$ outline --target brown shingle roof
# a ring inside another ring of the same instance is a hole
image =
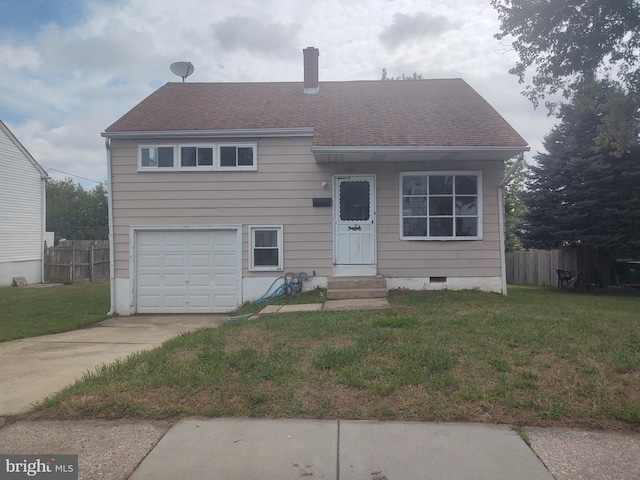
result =
[[[106,133],[221,130],[314,127],[313,144],[317,146],[489,146],[524,147],[527,143],[483,98],[461,79],[440,80],[321,82],[319,94],[304,94],[302,83],[167,83],[106,129]]]

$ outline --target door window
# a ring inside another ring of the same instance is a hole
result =
[[[370,182],[366,181],[342,181],[340,184],[340,221],[365,221],[370,219]]]

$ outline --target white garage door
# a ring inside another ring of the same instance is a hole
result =
[[[236,230],[173,230],[171,231],[138,231],[136,237],[136,312],[141,313],[220,313],[233,311],[239,304],[239,272],[238,239]]]

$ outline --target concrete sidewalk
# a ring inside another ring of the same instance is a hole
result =
[[[378,480],[431,478],[436,479],[519,480],[553,480],[552,476],[535,454],[510,427],[493,425],[352,421],[223,419],[197,420],[189,419],[174,425],[134,472],[130,480],[149,480],[187,478],[191,480],[228,479],[294,480],[302,477],[347,480],[363,479]]]
[[[167,479],[182,478],[242,479],[333,478],[350,479],[383,480],[423,478],[470,479],[499,478],[577,480],[611,479],[624,480],[640,480],[640,433],[595,431],[553,428],[525,428],[532,450],[507,426],[472,424],[345,421],[220,419],[211,420],[195,419],[181,421],[173,426],[170,422],[125,420],[43,421],[20,421],[3,426],[0,418],[0,454],[73,454],[79,456],[79,480]]]

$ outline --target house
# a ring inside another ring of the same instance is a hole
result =
[[[480,95],[462,80],[318,82],[318,49],[304,49],[304,82],[264,83],[167,83],[106,129],[112,234],[113,266],[112,308],[116,314],[207,312],[229,312],[244,302],[260,298],[282,276],[301,272],[305,289],[326,285],[331,276],[383,276],[387,289],[477,289],[505,293],[506,287],[503,248],[503,193],[505,161],[528,150],[527,144]]]
[[[0,286],[12,286],[14,277],[24,277],[28,283],[41,283],[43,279],[43,257],[46,221],[46,184],[47,174],[18,140],[4,123],[0,120]]]

